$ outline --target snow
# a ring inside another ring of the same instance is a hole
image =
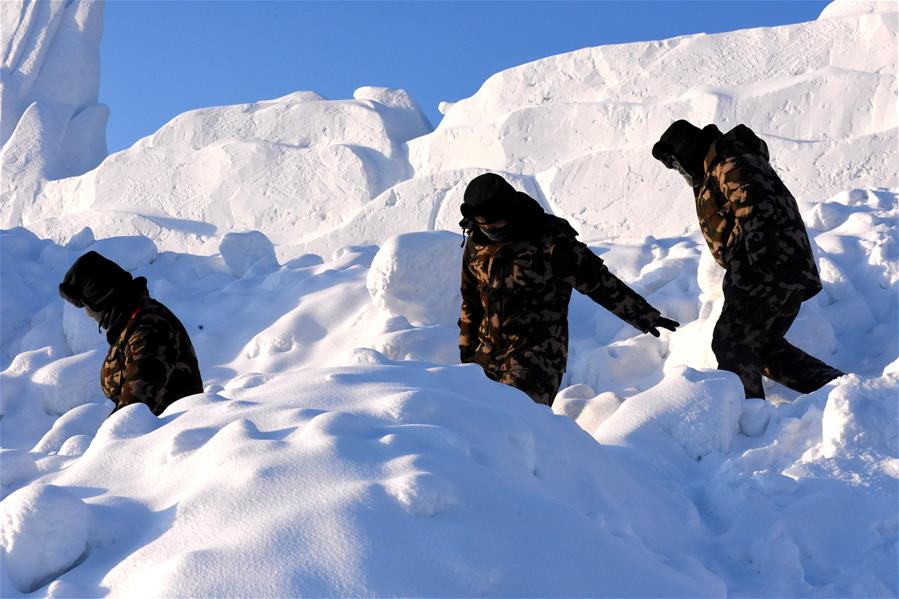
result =
[[[599,442],[606,445],[640,445],[648,442],[642,436],[660,432],[674,439],[693,459],[699,459],[713,451],[728,452],[734,437],[738,432],[744,390],[735,374],[718,371],[707,373],[684,368],[643,393],[635,395],[623,404],[599,426],[594,435]]]
[[[76,496],[66,489],[51,485],[32,485],[10,494],[2,503],[0,539],[4,566],[16,588],[25,593],[34,591],[72,567],[87,551],[90,515],[87,506]]]
[[[652,235],[671,238],[693,232],[695,218],[689,191],[675,173],[660,168],[648,151],[661,132],[677,117],[727,128],[743,122],[767,139],[777,170],[802,204],[818,203],[848,188],[897,187],[896,3],[849,3],[830,6],[822,19],[810,23],[584,49],[529,63],[495,74],[471,97],[444,106],[446,114],[434,131],[411,96],[401,89],[361,87],[347,100],[327,100],[311,91],[253,103],[200,109],[181,114],[154,134],[105,159],[99,167],[83,175],[44,183],[36,197],[19,197],[0,219],[4,227],[22,225],[62,244],[87,225],[100,238],[134,233],[152,238],[160,249],[210,255],[217,253],[220,237],[232,231],[260,231],[272,240],[280,261],[308,252],[326,256],[344,245],[381,244],[393,235],[423,230],[455,230],[464,182],[487,170],[505,173],[513,184],[568,219],[587,241],[622,241]]]
[[[257,231],[233,232],[224,235],[219,245],[219,251],[226,265],[235,277],[242,277],[252,268],[267,269],[271,270],[277,268],[278,264],[275,254],[274,247],[270,240],[263,234]]]
[[[109,109],[97,102],[99,87],[99,47],[103,21],[103,3],[83,0],[68,2],[3,2],[0,12],[0,49],[4,76],[0,86],[0,168],[5,174],[0,180],[0,221],[5,227],[21,222],[21,210],[33,199],[42,181],[82,174],[97,166],[107,155],[105,132]]]
[[[899,253],[896,238],[899,192],[895,168],[895,5],[840,2],[813,23],[576,51],[498,73],[473,97],[444,105],[445,117],[435,132],[407,93],[396,89],[361,87],[351,100],[329,100],[309,91],[251,104],[193,110],[81,176],[41,181],[39,195],[2,199],[0,242],[0,495],[3,597],[194,596],[897,596],[899,469],[897,399],[899,392]],[[798,197],[824,280],[824,291],[805,304],[787,338],[849,374],[806,396],[766,381],[767,402],[745,401],[736,376],[718,370],[708,345],[722,299],[721,274],[695,230],[692,202],[680,179],[650,161],[647,149],[672,118],[684,116],[726,124],[744,120],[768,140],[776,166]],[[467,181],[492,168],[574,225],[613,271],[683,327],[658,339],[638,332],[577,293],[570,304],[570,364],[552,411],[458,361],[459,204]],[[194,340],[206,392],[179,400],[157,418],[140,403],[115,412],[97,384],[106,342],[93,320],[59,299],[56,286],[77,256],[95,250],[148,280],[151,294],[175,311]],[[75,1],[65,10],[101,18]],[[53,132],[34,129],[37,143]]]
[[[378,251],[373,260],[367,278],[367,287],[376,306],[392,314],[402,316],[412,323],[453,325],[458,319],[461,300],[459,285],[455,277],[449,276],[437,279],[433,273],[452,273],[460,269],[464,237],[448,232],[420,232],[396,236],[388,239]]]

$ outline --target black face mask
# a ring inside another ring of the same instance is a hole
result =
[[[675,168],[691,187],[694,185],[694,181],[692,175],[685,170],[679,163],[675,162],[676,166]]]
[[[661,157],[661,160],[668,169],[677,170],[680,175],[684,178],[691,187],[694,185],[694,181],[693,177],[680,163],[675,157],[674,155],[669,153]]]
[[[489,230],[483,227],[479,227],[482,234],[494,243],[502,243],[511,240],[514,236],[514,228],[511,224],[507,224],[501,227],[493,228]]]

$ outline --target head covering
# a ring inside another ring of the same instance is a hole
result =
[[[487,223],[502,220],[522,222],[534,219],[538,216],[544,214],[543,209],[538,202],[525,193],[516,190],[500,176],[492,173],[486,173],[475,178],[469,183],[464,193],[464,203],[459,207],[464,218],[462,222],[471,221],[477,217],[482,217]]]
[[[696,181],[702,181],[704,173],[704,160],[712,143],[722,134],[714,124],[707,125],[702,130],[685,120],[677,120],[669,126],[652,149],[652,156],[662,162],[668,168],[675,168],[679,166]]]
[[[503,219],[514,210],[516,190],[500,176],[492,173],[484,173],[470,181],[464,193],[464,202],[460,208],[462,215],[468,218],[481,217],[489,222]]]
[[[143,277],[133,278],[131,274],[112,261],[91,250],[77,259],[67,272],[58,289],[61,297],[76,307],[86,307],[98,321],[99,325],[114,336],[124,317],[147,293],[147,280]]]
[[[117,292],[130,287],[133,279],[132,275],[115,263],[96,252],[91,251],[78,258],[65,274],[63,282],[59,284],[59,293],[62,298],[77,307],[86,307],[95,312],[101,312],[108,308]]]

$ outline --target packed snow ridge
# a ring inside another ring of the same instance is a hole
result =
[[[52,85],[43,78],[94,64],[103,7],[101,3],[2,3],[4,65],[31,83],[3,84],[2,107],[18,123],[3,145],[0,251],[0,597],[202,596],[898,596],[899,284],[896,82],[897,11],[894,3],[836,2],[815,23],[581,50],[498,73],[473,97],[448,105],[436,131],[405,91],[362,87],[352,100],[327,100],[308,91],[254,104],[190,111],[131,148],[105,158],[89,141],[72,155],[96,161],[61,171],[60,140],[81,111],[96,111],[96,80],[86,77],[81,88]],[[826,289],[804,307],[787,338],[850,374],[807,396],[770,384],[767,402],[745,401],[736,376],[716,370],[709,337],[722,305],[720,272],[695,231],[692,201],[679,178],[650,161],[650,145],[674,118],[751,126],[768,141],[777,168],[800,202]],[[582,296],[572,298],[570,366],[552,412],[457,360],[459,205],[466,181],[487,170],[497,171],[574,225],[613,271],[684,327],[659,339],[640,334]],[[177,401],[158,419],[140,404],[113,414],[97,383],[106,343],[91,319],[58,298],[56,287],[70,263],[92,249],[150,281],[150,292],[176,312],[195,341],[206,392]],[[62,128],[28,125],[29,105]],[[53,68],[56,45],[84,49]]]

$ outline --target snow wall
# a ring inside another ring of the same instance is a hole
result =
[[[253,104],[208,108],[184,113],[129,149],[110,156],[97,168],[80,176],[46,182],[36,197],[23,193],[3,196],[0,226],[22,225],[62,243],[89,223],[98,238],[128,232],[151,237],[160,248],[214,254],[220,237],[228,232],[260,229],[274,242],[279,258],[309,251],[326,255],[343,244],[378,243],[397,233],[437,229],[457,230],[458,208],[466,182],[486,169],[506,174],[517,187],[533,195],[551,211],[570,220],[585,241],[685,235],[696,228],[689,189],[650,157],[650,147],[669,123],[681,117],[700,124],[716,122],[723,130],[744,122],[768,141],[776,168],[801,203],[816,203],[848,188],[897,185],[897,15],[896,3],[836,2],[815,22],[710,35],[692,35],[661,41],[589,48],[514,67],[490,77],[475,95],[450,105],[435,131],[414,102],[404,91],[370,87],[358,89],[352,100],[327,100],[309,91]]]
[[[22,207],[31,205],[43,181],[79,175],[97,166],[106,156],[106,126],[109,109],[98,102],[99,80],[99,48],[103,22],[103,1],[81,0],[49,2],[31,0],[0,3],[0,70],[0,203],[0,223],[9,226],[22,222]]]

